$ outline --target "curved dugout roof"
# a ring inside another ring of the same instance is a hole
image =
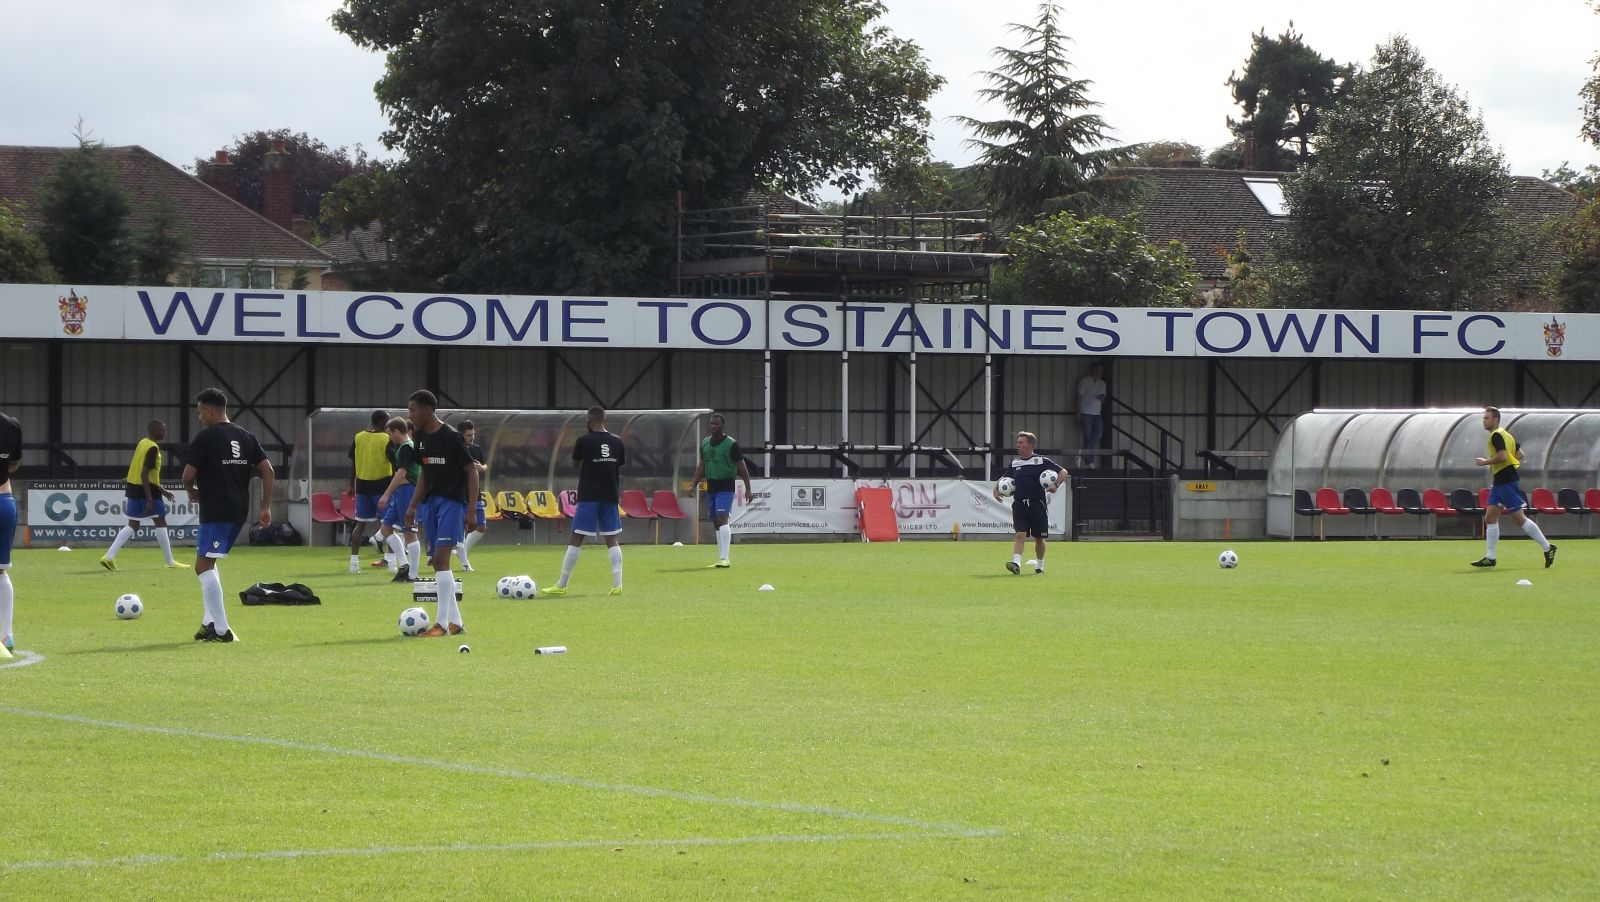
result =
[[[1475,488],[1488,484],[1488,469],[1476,465],[1473,459],[1486,455],[1488,434],[1482,426],[1483,408],[1454,409],[1348,410],[1317,410],[1296,417],[1280,436],[1268,471],[1268,495],[1288,496],[1296,489],[1343,488]],[[1511,432],[1526,455],[1519,475],[1526,491],[1535,487],[1584,489],[1600,485],[1600,410],[1502,408],[1501,424]]]

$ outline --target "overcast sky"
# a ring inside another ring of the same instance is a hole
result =
[[[0,30],[8,39],[0,61],[0,144],[67,146],[80,116],[96,138],[112,145],[138,144],[183,167],[250,130],[281,127],[307,132],[332,146],[361,144],[382,157],[379,139],[386,122],[371,93],[382,59],[358,49],[328,25],[333,0],[0,0]],[[1584,0],[1351,0],[1311,3],[1294,0],[1234,0],[1227,4],[1154,0],[1137,4],[1062,2],[1076,76],[1094,80],[1090,91],[1119,141],[1182,140],[1209,148],[1229,140],[1224,118],[1237,111],[1223,82],[1247,57],[1252,32],[1280,33],[1291,19],[1313,49],[1342,62],[1370,60],[1374,46],[1396,32],[1408,35],[1432,65],[1479,109],[1514,174],[1536,175],[1567,160],[1577,168],[1600,161],[1600,152],[1578,140],[1578,92],[1600,47],[1600,18]],[[971,163],[965,132],[947,117],[999,118],[1000,110],[982,107],[974,96],[993,47],[1017,45],[1006,24],[1036,19],[1035,0],[887,0],[886,26],[917,43],[947,86],[933,99],[935,159]]]

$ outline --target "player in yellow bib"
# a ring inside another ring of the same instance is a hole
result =
[[[162,421],[153,419],[147,423],[147,436],[137,443],[126,475],[125,494],[125,510],[127,523],[116,535],[107,553],[99,562],[109,571],[117,570],[116,557],[124,545],[135,536],[140,520],[153,519],[155,537],[165,556],[167,569],[190,569],[189,565],[177,562],[173,555],[166,516],[167,512],[166,501],[174,498],[173,493],[161,487],[160,476],[162,457],[159,443],[167,437],[167,428]]]
[[[1557,547],[1549,542],[1536,522],[1526,517],[1525,510],[1527,503],[1519,485],[1519,470],[1525,454],[1509,431],[1500,425],[1501,413],[1497,407],[1485,407],[1482,421],[1484,429],[1489,432],[1487,457],[1475,458],[1477,465],[1489,467],[1493,475],[1489,501],[1484,515],[1486,550],[1484,557],[1472,563],[1473,567],[1490,568],[1496,566],[1500,529],[1498,523],[1502,511],[1509,513],[1527,535],[1542,546],[1546,569],[1553,564]]]

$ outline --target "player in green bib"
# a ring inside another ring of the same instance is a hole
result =
[[[734,500],[735,476],[743,480],[746,498],[750,498],[752,492],[747,464],[736,440],[724,433],[725,420],[722,414],[712,413],[708,421],[709,435],[701,441],[699,459],[693,480],[697,486],[703,477],[706,481],[708,505],[716,529],[718,560],[711,567],[730,568],[729,552],[731,541],[731,528],[729,520]]]

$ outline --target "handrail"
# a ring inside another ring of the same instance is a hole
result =
[[[1114,398],[1107,398],[1106,401],[1116,412],[1129,414],[1158,432],[1160,447],[1152,446],[1120,426],[1113,420],[1108,420],[1108,424],[1113,431],[1120,434],[1153,455],[1160,461],[1162,469],[1174,471],[1182,470],[1186,454],[1186,446],[1181,436],[1166,428],[1154,419]],[[1176,455],[1170,453],[1171,446],[1176,446]]]

